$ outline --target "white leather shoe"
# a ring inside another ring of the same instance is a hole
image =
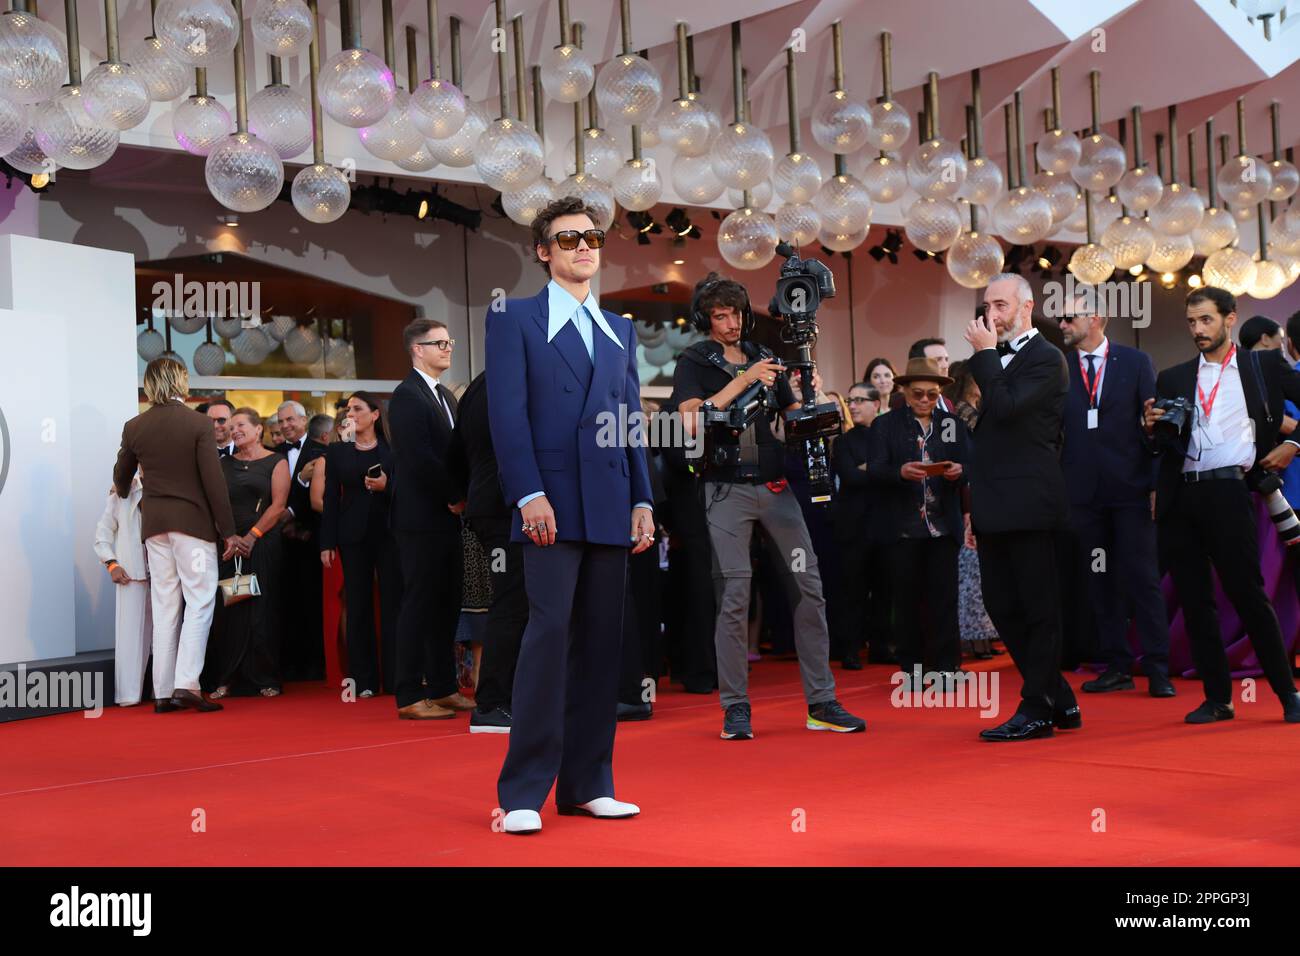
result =
[[[535,810],[515,810],[507,813],[503,819],[503,832],[522,835],[540,832],[542,825],[540,816]]]
[[[598,818],[609,819],[616,819],[633,817],[640,813],[640,808],[635,804],[619,801],[609,797],[601,797],[580,805],[557,807],[557,812],[561,815],[585,815]]]

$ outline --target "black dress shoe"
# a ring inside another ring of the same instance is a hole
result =
[[[178,708],[189,707],[204,713],[223,710],[223,705],[205,699],[201,694],[185,689],[178,689],[173,692],[172,701]]]
[[[1203,724],[1232,719],[1236,716],[1231,705],[1217,704],[1207,700],[1191,712],[1186,715],[1185,722],[1192,724]]]
[[[617,721],[621,722],[628,721],[639,721],[651,719],[652,714],[652,704],[648,703],[628,704],[619,702],[617,706]]]
[[[1079,706],[1076,705],[1063,711],[1057,712],[1053,714],[1052,723],[1055,728],[1065,730],[1079,729],[1082,725],[1081,711]]]
[[[1292,723],[1300,723],[1300,692],[1293,692],[1286,697],[1282,698],[1282,703],[1285,721]]]
[[[1135,684],[1131,675],[1122,671],[1114,670],[1107,670],[1095,679],[1085,682],[1081,686],[1083,691],[1091,693],[1098,693],[1134,689]]]
[[[1017,712],[1011,719],[1000,725],[980,732],[980,737],[985,740],[998,742],[1026,740],[1043,737],[1050,737],[1054,735],[1052,721],[1039,718],[1032,718]]]
[[[164,713],[176,711],[181,709],[178,705],[174,703],[169,699],[159,699],[154,701],[154,709],[155,713]]]
[[[1162,698],[1167,698],[1176,696],[1176,691],[1174,686],[1167,676],[1161,675],[1150,675],[1148,679],[1149,695],[1153,697]]]

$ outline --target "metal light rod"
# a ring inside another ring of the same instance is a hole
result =
[[[1099,134],[1100,96],[1100,72],[1094,69],[1089,75],[1091,104],[1091,135]]]
[[[1018,176],[1017,181],[1017,188],[1025,186],[1026,177],[1023,117],[1021,90],[1016,90],[1013,95],[1015,122],[1016,151]]]
[[[507,63],[506,36],[506,19],[504,5],[504,0],[494,0],[497,37],[501,40],[503,48],[497,53],[497,68],[499,92],[499,114],[498,119],[505,119],[509,117],[508,69]]]
[[[82,83],[78,21],[75,0],[65,0],[66,41],[68,65],[69,85],[78,86]]]
[[[438,13],[438,5],[437,0],[427,0],[426,9],[430,66],[430,78],[434,80],[440,80],[439,36]]]
[[[800,133],[798,113],[797,81],[794,50],[787,45],[786,52],[786,75],[789,141],[790,154],[798,153],[800,149]]]
[[[1171,104],[1168,108],[1168,132],[1169,154],[1169,171],[1171,183],[1179,181],[1177,154],[1178,133],[1177,122],[1177,108],[1175,104]]]
[[[461,31],[461,21],[459,17],[453,16],[449,18],[451,67],[452,71],[452,82],[458,89],[462,89],[462,68],[460,35]]]
[[[676,25],[676,52],[679,94],[678,100],[686,100],[691,91],[688,67],[687,46],[687,25],[679,20]]]
[[[743,92],[742,60],[741,55],[741,21],[733,21],[731,25],[731,47],[733,82],[733,105],[736,125],[744,122]]]
[[[976,68],[971,71],[971,83],[972,105],[974,118],[973,125],[973,136],[972,157],[977,158],[983,156],[981,88],[980,70]]]
[[[394,24],[392,0],[382,0],[381,7],[382,24],[385,62],[391,72],[395,69],[396,58]]]
[[[418,85],[418,49],[416,28],[408,23],[404,29],[406,49],[408,93],[413,93]]]
[[[882,68],[882,94],[878,102],[882,102],[892,100],[893,87],[892,82],[892,36],[890,32],[881,32],[880,41]]]
[[[245,66],[243,0],[233,0],[238,24],[237,37],[233,55],[234,59],[234,74],[237,121],[237,133],[248,133],[247,118],[247,102],[245,82]]]
[[[1141,116],[1141,110],[1140,106],[1134,106],[1131,110],[1133,148],[1132,152],[1134,169],[1144,166],[1143,159]]]
[[[833,62],[833,70],[834,90],[844,90],[844,84],[843,45],[842,26],[841,20],[837,20],[831,24],[832,34]]]
[[[324,164],[323,117],[318,92],[318,76],[320,64],[320,42],[322,37],[316,0],[307,0],[312,22],[312,36],[309,48],[309,80],[313,130],[313,163],[318,166]]]
[[[527,84],[524,56],[523,14],[514,17],[511,22],[513,36],[515,79],[516,109],[516,115],[521,123],[528,123]]]
[[[104,5],[106,36],[106,61],[110,63],[116,63],[120,62],[117,7],[116,0],[104,0]]]
[[[1214,154],[1215,137],[1212,117],[1205,124],[1207,167],[1207,188],[1208,206],[1212,208],[1218,206],[1217,188],[1215,171]]]
[[[533,103],[534,128],[540,138],[544,139],[544,113],[543,90],[540,77],[540,65],[532,65],[531,70],[531,79]]]
[[[1061,90],[1060,71],[1059,67],[1052,67],[1051,72],[1051,87],[1053,127],[1048,131],[1061,130]]]

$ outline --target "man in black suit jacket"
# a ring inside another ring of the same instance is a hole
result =
[[[506,505],[502,494],[497,460],[490,431],[486,375],[485,371],[473,379],[461,397],[448,455],[449,466],[456,492],[467,501],[463,517],[482,544],[491,568],[492,602],[487,614],[476,699],[477,705],[470,717],[470,733],[510,733],[512,721],[512,689],[521,640],[528,621],[529,610],[524,581],[522,545],[510,541],[512,509]]]
[[[1300,447],[1293,438],[1277,443],[1286,399],[1300,403],[1300,373],[1290,368],[1276,351],[1238,353],[1229,336],[1236,317],[1236,298],[1223,289],[1208,287],[1191,292],[1186,303],[1188,327],[1200,356],[1160,372],[1155,388],[1160,399],[1185,398],[1195,410],[1179,431],[1158,424],[1167,413],[1148,399],[1143,423],[1161,455],[1156,504],[1159,531],[1187,624],[1194,661],[1204,686],[1206,701],[1184,718],[1189,723],[1210,723],[1233,718],[1231,677],[1214,598],[1211,562],[1227,595],[1247,631],[1261,668],[1281,701],[1285,720],[1300,724],[1300,703],[1276,615],[1263,587],[1254,503],[1249,492],[1261,480],[1291,464]]]
[[[293,400],[281,404],[277,410],[285,440],[274,449],[287,457],[291,473],[290,489],[282,540],[282,585],[279,596],[284,633],[281,643],[281,674],[283,680],[322,680],[324,676],[323,593],[318,541],[319,520],[310,503],[310,464],[325,455],[328,429],[311,434],[304,406]]]
[[[397,635],[396,700],[400,719],[437,719],[454,717],[456,711],[473,709],[474,702],[459,693],[454,643],[461,602],[463,563],[459,516],[466,503],[456,488],[447,464],[457,408],[454,396],[438,379],[450,367],[453,342],[444,323],[419,317],[404,329],[404,343],[412,361],[412,371],[396,389],[389,405],[389,428],[395,463],[389,516],[401,559],[404,590]]]
[[[974,454],[970,472],[972,524],[978,547],[985,606],[1024,680],[1018,712],[1004,724],[980,732],[983,740],[1006,741],[1053,736],[1053,727],[1075,729],[1083,722],[1072,690],[1060,672],[1061,631],[1055,536],[1066,524],[1068,505],[1059,461],[1063,410],[1069,380],[1064,356],[1032,328],[1033,293],[1028,283],[1017,274],[995,276],[984,291],[988,319],[978,318],[968,326],[965,337],[975,351],[968,365],[981,390],[980,417],[974,431]]]
[[[1066,344],[1070,383],[1064,413],[1064,441],[1061,462],[1070,502],[1070,520],[1081,545],[1086,578],[1084,586],[1093,606],[1106,670],[1096,679],[1083,683],[1082,690],[1093,693],[1132,689],[1133,656],[1127,638],[1130,609],[1141,641],[1150,696],[1171,697],[1176,693],[1168,677],[1169,630],[1160,580],[1153,509],[1155,466],[1141,426],[1145,400],[1155,395],[1155,372],[1146,353],[1110,341],[1105,334],[1107,321],[1083,295],[1070,304],[1058,321]]]

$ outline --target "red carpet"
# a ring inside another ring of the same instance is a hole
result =
[[[280,699],[233,699],[220,714],[154,714],[151,707],[107,710],[99,720],[69,714],[0,726],[0,865],[800,865],[1291,865],[1300,839],[1292,792],[1300,744],[1300,726],[1283,724],[1278,703],[1264,685],[1258,703],[1239,705],[1236,721],[1205,727],[1186,726],[1181,717],[1201,700],[1199,684],[1177,680],[1178,698],[1158,701],[1139,691],[1083,698],[1085,728],[1046,740],[998,745],[975,739],[986,723],[972,710],[908,710],[890,706],[889,667],[836,673],[841,701],[870,722],[866,735],[807,732],[796,665],[767,659],[752,669],[755,741],[721,742],[718,699],[664,691],[652,721],[620,725],[616,755],[617,796],[640,803],[643,815],[628,822],[559,817],[548,806],[541,835],[517,839],[491,830],[496,777],[507,742],[505,736],[467,734],[467,717],[428,723],[397,721],[391,697],[344,704],[322,686],[292,685]],[[1012,670],[1002,670],[1003,717],[1013,712],[1020,684]],[[207,832],[193,832],[194,811],[202,809]],[[1093,832],[1102,810],[1106,831]]]

